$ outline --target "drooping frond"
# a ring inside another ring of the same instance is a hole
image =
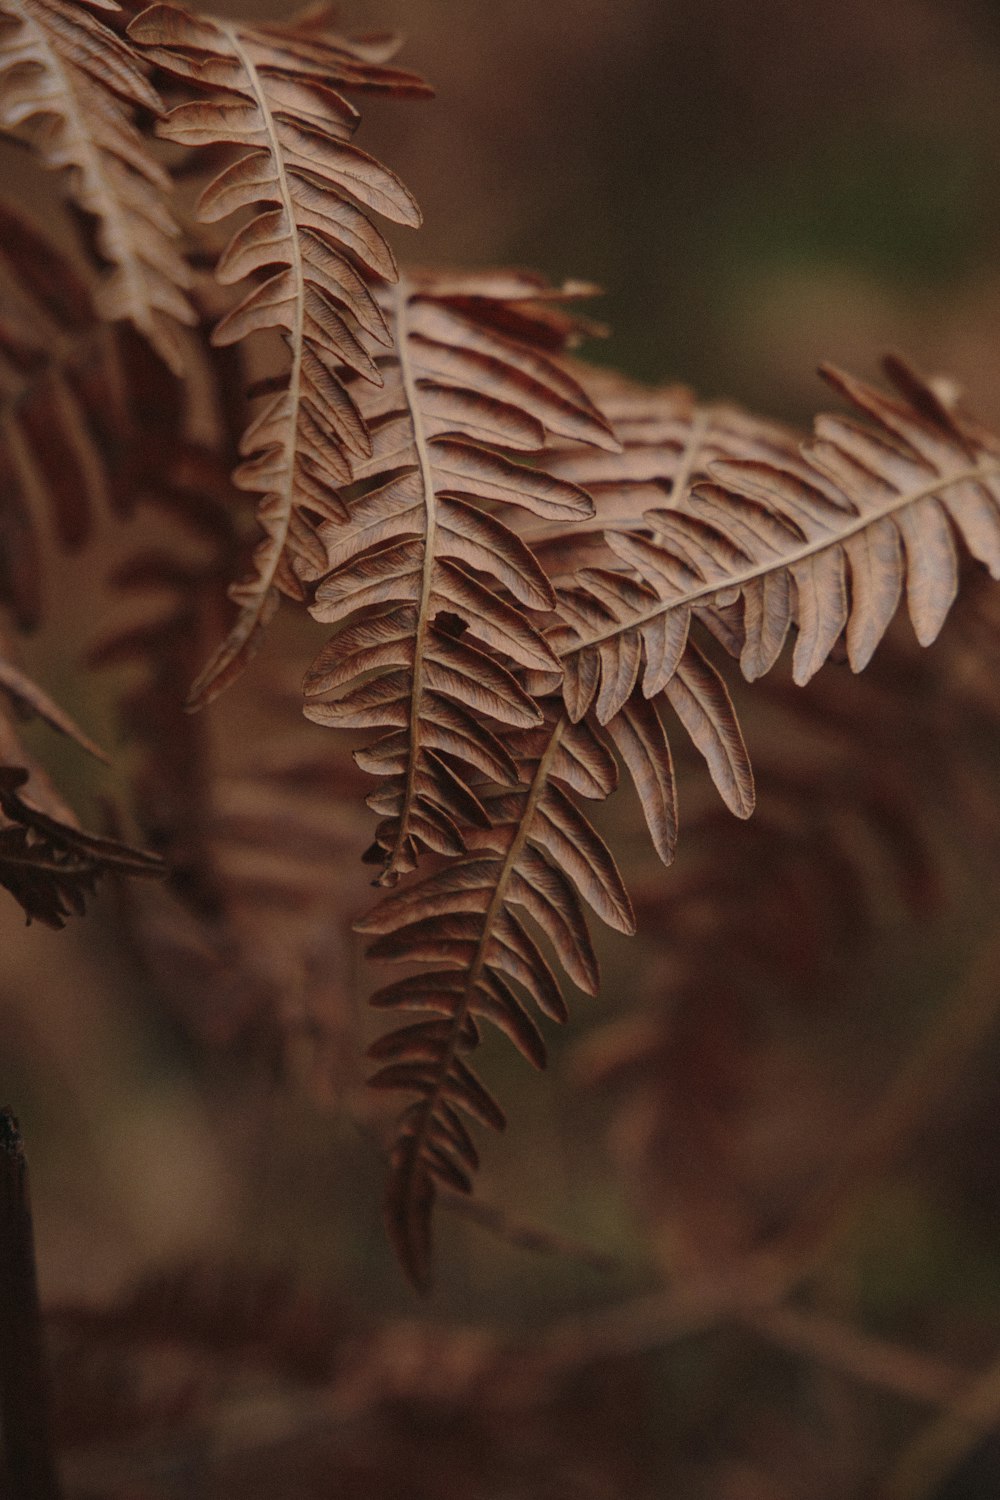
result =
[[[369,1052],[384,1064],[370,1081],[378,1089],[402,1090],[418,1095],[402,1116],[391,1153],[387,1208],[388,1228],[403,1265],[417,1285],[425,1285],[429,1275],[432,1208],[439,1186],[468,1194],[479,1157],[462,1116],[501,1130],[505,1115],[463,1057],[478,1044],[482,1021],[496,1025],[535,1067],[545,1066],[545,1045],[523,997],[550,1019],[562,1023],[568,1016],[558,980],[530,928],[537,926],[576,986],[595,995],[599,975],[579,896],[610,925],[625,933],[634,930],[631,906],[610,852],[568,794],[603,799],[615,788],[618,770],[606,747],[585,724],[571,725],[552,699],[542,727],[516,733],[506,742],[519,774],[517,786],[486,788],[481,794],[489,825],[468,833],[468,852],[435,874],[387,898],[357,925],[376,939],[368,950],[371,957],[425,968],[378,991],[371,1002],[379,1008],[431,1015],[384,1036]]]
[[[502,740],[505,733],[538,725],[541,713],[515,676],[521,670],[552,673],[556,661],[526,611],[546,612],[554,602],[550,585],[530,552],[501,519],[509,506],[565,523],[591,515],[592,503],[579,487],[497,452],[533,453],[551,438],[617,449],[607,424],[579,386],[546,354],[575,338],[583,325],[561,302],[581,289],[554,292],[533,275],[502,273],[407,276],[383,302],[396,351],[379,365],[385,383],[378,389],[351,386],[373,438],[372,456],[355,464],[355,483],[341,494],[348,521],[327,520],[318,531],[325,555],[321,566],[303,567],[303,577],[320,579],[311,613],[341,627],[306,678],[307,715],[318,723],[352,729],[386,728],[389,732],[358,756],[363,769],[387,779],[369,803],[383,816],[372,857],[383,865],[380,883],[391,884],[414,868],[422,848],[453,856],[463,851],[462,827],[488,825],[488,815],[470,786],[470,774],[516,785],[518,773]]]
[[[184,442],[179,436],[173,454],[143,478],[137,506],[140,539],[112,567],[100,638],[89,645],[86,664],[91,668],[125,670],[118,702],[124,734],[138,752],[130,776],[132,810],[144,836],[171,864],[171,885],[197,910],[215,910],[218,904],[209,849],[209,730],[202,718],[183,714],[182,707],[192,676],[209,642],[223,624],[226,608],[225,589],[241,551],[234,523],[233,494],[226,465],[211,452]]]
[[[197,207],[200,219],[211,223],[248,208],[254,215],[232,238],[216,269],[224,285],[254,278],[250,289],[215,329],[213,343],[225,346],[264,330],[280,329],[290,352],[287,373],[272,383],[243,438],[236,484],[262,496],[257,515],[265,534],[255,553],[253,575],[231,588],[241,613],[228,637],[191,689],[191,707],[203,706],[237,676],[256,647],[282,592],[301,601],[305,594],[291,563],[310,551],[312,530],[307,517],[343,514],[335,489],[351,479],[355,462],[371,455],[371,441],[354,399],[343,384],[345,368],[379,385],[381,378],[371,352],[390,343],[384,320],[367,282],[396,279],[394,254],[372,222],[373,213],[415,228],[421,221],[416,203],[392,172],[350,142],[360,116],[338,90],[379,90],[408,97],[429,92],[419,79],[369,59],[365,45],[321,32],[308,23],[258,27],[190,15],[174,6],[157,3],[132,22],[128,32],[152,60],[188,83],[212,90],[211,97],[181,104],[158,127],[167,139],[189,146],[233,146],[240,154],[206,188]]]
[[[647,699],[664,694],[704,753],[725,801],[737,812],[749,811],[735,723],[723,683],[689,633],[693,614],[705,608],[742,603],[741,667],[750,681],[771,669],[793,624],[798,629],[793,667],[797,683],[808,681],[844,635],[848,660],[856,672],[865,666],[897,608],[904,588],[918,640],[927,645],[939,631],[958,589],[956,532],[975,556],[1000,577],[1000,457],[995,442],[945,408],[932,391],[895,359],[885,365],[900,394],[890,397],[836,371],[824,369],[828,381],[877,427],[843,416],[821,417],[800,461],[779,467],[759,460],[718,461],[685,502],[646,516],[653,535],[612,532],[607,545],[634,575],[588,570],[559,598],[566,622],[549,635],[563,663],[565,697],[570,718],[580,719],[592,705],[600,723],[611,723],[638,683]]]
[[[20,795],[30,776],[26,768],[0,764],[0,883],[11,893],[25,911],[28,921],[36,919],[53,928],[62,928],[69,914],[82,914],[87,896],[93,893],[100,877],[110,873],[161,877],[164,867],[156,856],[113,840],[84,832],[80,828],[31,804]]]
[[[676,797],[670,748],[657,709],[636,690],[604,732],[592,719],[572,722],[558,696],[541,699],[544,725],[503,738],[503,748],[515,757],[518,781],[504,786],[487,765],[475,768],[469,781],[490,826],[460,825],[466,852],[435,874],[387,899],[358,925],[375,937],[371,957],[423,967],[375,994],[376,1007],[429,1013],[432,1020],[395,1031],[374,1046],[373,1054],[385,1062],[374,1085],[417,1095],[402,1116],[392,1152],[387,1216],[393,1241],[411,1277],[420,1284],[429,1276],[431,1213],[438,1188],[469,1192],[477,1156],[461,1114],[499,1128],[504,1117],[468,1064],[482,1019],[497,1025],[536,1067],[544,1061],[544,1045],[524,1001],[556,1021],[567,1017],[560,984],[543,948],[552,952],[577,988],[594,994],[598,974],[584,914],[585,903],[611,927],[627,933],[634,928],[630,904],[609,851],[573,799],[605,799],[618,784],[617,756],[637,788],[647,824],[660,857],[670,859],[676,840]],[[623,440],[622,454],[576,444],[542,455],[547,477],[550,455],[560,471],[558,482],[593,489],[598,515],[579,529],[592,532],[605,516],[609,526],[671,494],[671,485],[703,473],[700,443],[711,441],[713,454],[794,453],[791,437],[745,418],[706,423],[686,393],[651,393],[622,383],[610,404]],[[552,676],[528,669],[524,681],[537,692]],[[578,529],[566,528],[566,546],[572,555]],[[534,522],[523,533],[533,540]]]
[[[50,526],[60,547],[73,551],[86,541],[95,511],[126,510],[131,503],[139,449],[143,464],[154,470],[171,446],[179,403],[175,383],[147,347],[127,331],[109,329],[96,314],[88,286],[66,254],[19,214],[0,204],[0,464],[0,598],[23,630],[38,626],[43,611],[42,562]],[[141,439],[136,427],[136,413],[144,414]]]
[[[183,290],[190,280],[187,265],[175,242],[178,232],[168,206],[170,178],[153,158],[134,119],[138,111],[158,114],[161,105],[133,49],[104,23],[100,15],[120,10],[115,0],[83,0],[71,6],[62,0],[2,0],[0,7],[0,126],[33,146],[49,168],[66,170],[68,195],[96,224],[96,249],[108,268],[97,290],[98,307],[104,319],[132,323],[177,374],[184,364],[176,324],[193,324],[196,318]]]
[[[0,206],[0,498],[0,604],[23,630],[39,625],[43,612],[43,565],[50,529],[57,544],[71,551],[86,542],[96,510],[125,509],[131,499],[137,443],[131,407],[152,400],[157,417],[146,437],[144,456],[154,467],[162,453],[160,424],[175,415],[175,384],[158,359],[132,333],[101,328],[86,285],[65,255],[17,214]],[[71,808],[22,742],[16,721],[34,715],[103,761],[104,753],[58,704],[19,667],[14,647],[0,628],[0,880],[32,919],[60,928],[72,912],[79,912],[103,873],[160,874],[163,868],[155,856],[82,831]]]

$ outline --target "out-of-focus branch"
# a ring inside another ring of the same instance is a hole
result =
[[[439,1195],[441,1207],[469,1221],[512,1247],[532,1253],[574,1261],[604,1275],[612,1273],[619,1267],[615,1257],[596,1248],[540,1226],[513,1218],[497,1206],[451,1191],[444,1191]]]
[[[818,1312],[786,1306],[757,1309],[739,1317],[738,1321],[765,1340],[801,1357],[849,1375],[864,1384],[881,1388],[916,1403],[934,1407],[947,1407],[968,1380],[967,1372],[941,1360],[873,1336],[839,1320]]]
[[[952,1092],[964,1068],[998,1020],[1000,1009],[1000,929],[989,933],[950,1006],[945,1007],[927,1029],[873,1110],[867,1115],[830,1177],[804,1206],[782,1243],[782,1257],[798,1262],[804,1275],[822,1258],[852,1221],[866,1198],[892,1163],[902,1154],[935,1106]]]
[[[734,1322],[802,1355],[850,1372],[863,1382],[883,1386],[909,1399],[932,1405],[949,1405],[967,1378],[961,1371],[916,1352],[898,1348],[824,1316],[784,1305],[795,1288],[808,1280],[849,1225],[887,1168],[905,1149],[934,1106],[946,1096],[1000,1014],[1000,930],[983,945],[955,999],[932,1023],[872,1111],[866,1116],[832,1174],[807,1201],[786,1232],[774,1243],[721,1272],[708,1272],[673,1287],[556,1326],[543,1338],[535,1354],[535,1374],[551,1380],[575,1367],[653,1349]],[[993,1419],[1000,1417],[1000,1366],[968,1395],[974,1417],[961,1417],[961,1430],[975,1436],[985,1430],[977,1414],[989,1407]],[[890,1500],[918,1500],[926,1491],[898,1490]]]
[[[878,1500],[928,1500],[968,1453],[1000,1423],[1000,1360],[980,1376],[968,1382],[964,1391],[948,1408],[932,1421],[904,1451],[878,1493]]]

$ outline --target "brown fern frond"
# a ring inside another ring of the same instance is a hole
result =
[[[558,981],[520,912],[543,933],[572,981],[588,994],[597,993],[598,971],[578,892],[607,923],[626,933],[634,929],[631,907],[610,851],[567,794],[606,798],[618,781],[614,758],[586,725],[571,725],[552,699],[544,727],[515,734],[507,743],[518,770],[519,786],[483,791],[489,826],[469,835],[470,851],[435,874],[387,898],[357,926],[375,938],[368,954],[392,962],[435,966],[379,990],[371,1000],[375,1007],[430,1014],[432,1018],[398,1029],[373,1044],[369,1055],[385,1063],[370,1081],[373,1087],[415,1093],[418,1097],[402,1116],[391,1155],[387,1207],[388,1229],[405,1269],[419,1287],[429,1278],[431,1214],[438,1187],[469,1194],[478,1156],[462,1116],[499,1130],[504,1128],[504,1113],[462,1057],[479,1043],[481,1021],[495,1024],[536,1068],[545,1065],[545,1044],[520,996],[523,992],[547,1018],[562,1023],[568,1016]]]
[[[603,733],[594,719],[573,722],[556,696],[541,699],[544,727],[521,730],[497,743],[516,759],[517,781],[498,777],[490,765],[472,761],[469,782],[488,826],[474,826],[454,808],[466,852],[435,875],[389,898],[358,925],[378,937],[369,952],[374,958],[434,966],[377,992],[375,1006],[430,1012],[434,1019],[388,1035],[372,1051],[389,1064],[375,1075],[375,1086],[413,1091],[418,1099],[404,1112],[391,1157],[388,1214],[390,1232],[406,1271],[421,1285],[429,1275],[431,1214],[438,1189],[469,1192],[476,1153],[458,1110],[499,1128],[504,1116],[462,1057],[478,1043],[478,1022],[485,1018],[498,1026],[536,1067],[544,1061],[544,1045],[521,999],[524,995],[551,1019],[565,1020],[567,1008],[548,960],[514,908],[523,909],[577,987],[594,994],[598,975],[583,910],[584,902],[614,929],[629,932],[634,927],[631,909],[612,856],[570,796],[605,799],[618,783],[615,752],[633,780],[655,845],[664,861],[672,857],[677,831],[676,793],[670,746],[656,707],[635,690]],[[707,421],[685,392],[650,392],[616,380],[609,402],[624,441],[622,453],[574,444],[556,450],[557,483],[591,491],[610,532],[624,517],[642,516],[652,493],[661,499],[703,472],[704,444],[715,454],[794,453],[791,436],[728,411]],[[528,662],[518,663],[536,692],[552,679]],[[741,741],[718,752],[746,758]],[[601,377],[594,394],[607,398],[608,377]],[[695,732],[704,744],[706,732],[689,711]],[[571,555],[575,546],[576,526],[565,534]],[[595,378],[574,366],[587,386]],[[546,449],[544,483],[551,483]]]
[[[365,48],[306,24],[260,27],[195,16],[160,3],[143,12],[128,29],[154,63],[213,96],[173,108],[158,128],[167,139],[189,146],[234,146],[242,153],[209,184],[198,203],[199,218],[210,223],[249,207],[255,215],[237,231],[220,259],[216,275],[227,286],[254,277],[250,290],[216,327],[212,342],[225,347],[263,330],[280,329],[291,355],[287,373],[270,387],[242,441],[236,485],[262,495],[257,515],[265,534],[255,553],[253,575],[230,590],[241,612],[233,629],[191,688],[190,706],[204,706],[238,675],[255,649],[282,593],[300,601],[306,595],[291,563],[310,550],[310,516],[342,515],[335,489],[351,479],[354,463],[372,452],[364,420],[344,381],[345,368],[379,385],[382,377],[370,351],[390,343],[384,320],[367,282],[397,276],[393,253],[371,220],[374,213],[412,228],[420,224],[419,208],[393,173],[349,142],[360,118],[339,89],[379,90],[408,97],[429,92],[418,78],[367,60]]]
[[[162,426],[176,415],[175,384],[157,358],[131,334],[109,331],[95,313],[88,286],[67,256],[14,211],[0,206],[0,385],[0,602],[23,629],[38,625],[42,612],[42,565],[49,526],[64,549],[77,549],[87,540],[96,510],[125,509],[131,498],[137,440],[131,403],[141,409],[150,397],[157,416],[146,436],[144,457],[154,466],[161,452]],[[161,874],[157,857],[81,831],[76,817],[45,772],[22,745],[12,715],[0,709],[0,773],[3,777],[0,880],[32,918],[60,928],[72,911],[80,912],[102,873]],[[36,716],[102,760],[107,758],[97,745],[17,664],[13,650],[0,630],[0,692],[18,717]]]
[[[179,441],[169,461],[144,476],[135,501],[143,541],[115,565],[108,581],[112,596],[101,638],[88,648],[87,666],[125,670],[118,706],[125,735],[140,750],[129,780],[134,813],[145,838],[171,865],[171,884],[196,908],[213,911],[218,905],[209,847],[209,732],[201,719],[181,712],[186,692],[207,644],[225,620],[225,587],[242,552],[234,524],[233,493],[225,464],[209,451]]]
[[[0,126],[34,146],[46,166],[67,171],[69,197],[96,222],[96,248],[107,268],[98,288],[97,303],[103,318],[131,322],[176,373],[182,373],[184,362],[176,324],[193,324],[196,316],[183,290],[190,284],[187,265],[175,242],[178,231],[167,206],[170,178],[152,156],[134,120],[138,110],[158,114],[161,105],[132,47],[105,24],[101,15],[120,10],[114,0],[83,0],[72,7],[61,0],[3,0],[0,12]]]
[[[53,928],[62,929],[69,915],[83,913],[86,897],[94,892],[100,876],[111,873],[158,877],[164,873],[162,862],[155,855],[113,840],[88,833],[33,806],[20,795],[30,775],[26,768],[0,765],[0,882],[22,906],[29,924],[34,918]]]
[[[575,361],[567,366],[605,415],[621,444],[621,451],[600,453],[577,446],[546,451],[546,468],[553,476],[579,485],[593,497],[596,509],[593,520],[580,522],[572,531],[535,523],[521,533],[551,578],[569,577],[587,566],[616,567],[616,560],[604,541],[609,532],[651,530],[644,516],[655,507],[679,504],[694,485],[708,478],[709,464],[732,456],[780,465],[797,460],[800,438],[790,429],[750,414],[728,402],[703,403],[685,386],[648,387],[610,370]]]
[[[557,663],[525,611],[547,611],[555,601],[549,583],[529,551],[500,518],[504,508],[515,507],[565,523],[592,513],[591,501],[578,487],[495,451],[538,452],[550,437],[617,449],[607,424],[579,386],[544,352],[575,339],[585,326],[561,302],[584,289],[553,290],[527,273],[498,272],[461,275],[407,275],[384,301],[395,353],[380,364],[384,383],[378,390],[354,388],[374,443],[372,457],[355,464],[353,486],[341,492],[348,523],[329,520],[318,531],[325,553],[321,567],[304,567],[302,576],[320,579],[311,613],[321,621],[342,625],[306,678],[307,716],[329,726],[392,731],[358,756],[363,769],[388,779],[369,803],[383,817],[371,858],[384,866],[378,883],[389,885],[416,867],[421,848],[455,856],[464,848],[460,827],[489,824],[466,770],[515,785],[518,775],[499,734],[539,724],[540,712],[516,678],[519,669],[551,674]]]
[[[698,485],[685,506],[649,515],[655,536],[611,535],[608,546],[639,576],[628,581],[595,571],[562,598],[569,622],[554,633],[553,644],[566,665],[566,701],[571,717],[580,718],[592,704],[602,724],[611,721],[639,678],[646,698],[665,691],[679,712],[701,667],[688,630],[695,607],[741,599],[743,612],[742,670],[751,681],[772,667],[793,623],[798,631],[793,662],[796,682],[808,682],[844,635],[848,660],[855,672],[865,667],[895,612],[905,585],[910,616],[921,644],[934,640],[958,591],[957,532],[975,558],[1000,577],[1000,459],[995,442],[945,408],[930,389],[896,359],[885,366],[900,395],[891,397],[825,366],[823,374],[875,427],[841,415],[819,417],[814,438],[803,449],[804,463],[779,468],[757,461],[718,462],[711,469],[712,483]],[[720,788],[730,801],[733,780],[723,768]]]

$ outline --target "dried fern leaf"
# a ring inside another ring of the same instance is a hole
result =
[[[595,498],[596,516],[560,539],[554,528],[525,527],[523,537],[557,583],[564,622],[549,633],[553,641],[573,639],[582,597],[585,614],[627,595],[634,585],[612,539],[621,536],[654,540],[654,519],[660,507],[681,508],[715,462],[732,458],[790,465],[800,461],[798,439],[792,431],[724,403],[702,404],[684,387],[646,388],[612,371],[592,369],[577,362],[572,369],[611,420],[623,446],[619,454],[595,452],[576,445],[545,456],[556,476],[578,483]],[[659,714],[635,691],[641,664],[641,642],[632,636],[613,643],[600,658],[565,658],[564,694],[571,716],[580,717],[596,702],[598,719],[609,696],[621,706],[607,722],[613,742],[635,782],[655,847],[668,864],[676,845],[677,809],[670,748]],[[724,683],[704,653],[687,643],[687,634],[663,646],[686,654],[681,671],[670,684],[667,699],[702,752],[729,806],[741,817],[748,816],[753,806],[753,781],[748,759]],[[693,615],[732,652],[742,646],[741,619],[732,620],[733,606],[713,600],[693,609]],[[581,579],[590,583],[589,593],[576,587]]]
[[[616,785],[617,769],[610,753],[586,725],[572,725],[551,699],[543,727],[519,732],[506,741],[518,772],[518,786],[483,790],[489,826],[470,832],[468,852],[435,874],[385,899],[357,927],[376,939],[368,950],[372,957],[425,968],[378,991],[371,1003],[380,1008],[430,1016],[386,1035],[369,1052],[384,1064],[369,1082],[377,1089],[401,1090],[418,1096],[402,1116],[391,1155],[387,1205],[387,1226],[402,1263],[417,1286],[426,1286],[430,1269],[432,1208],[439,1188],[468,1193],[479,1158],[462,1116],[496,1129],[504,1128],[503,1112],[463,1057],[477,1045],[484,1020],[496,1026],[535,1067],[545,1066],[545,1045],[522,996],[550,1020],[564,1022],[568,1015],[556,976],[523,917],[540,930],[576,986],[596,994],[598,971],[582,910],[581,897],[610,925],[626,933],[634,929],[631,907],[610,851],[567,794],[606,797]]]
[[[138,110],[158,114],[161,105],[133,49],[103,22],[101,14],[120,10],[114,0],[2,0],[0,7],[0,127],[31,144],[48,167],[67,171],[69,196],[96,222],[96,248],[108,268],[98,288],[98,308],[105,319],[132,323],[176,373],[182,373],[184,362],[176,324],[192,325],[197,320],[183,289],[190,283],[187,265],[175,242],[179,232],[167,207],[170,179],[150,153],[134,119]]]
[[[265,396],[240,445],[243,460],[234,477],[238,486],[262,495],[257,515],[265,534],[255,552],[253,574],[230,591],[241,612],[232,631],[191,688],[190,707],[203,707],[236,678],[256,648],[282,593],[301,601],[306,595],[291,565],[309,544],[308,514],[342,514],[336,489],[351,479],[355,463],[371,455],[371,441],[357,404],[343,382],[346,369],[378,384],[382,381],[371,351],[389,344],[389,333],[368,281],[396,279],[395,256],[371,219],[374,213],[413,228],[421,215],[411,195],[387,168],[350,143],[360,116],[338,90],[347,88],[416,96],[428,91],[417,77],[366,60],[365,49],[306,24],[260,27],[190,15],[174,6],[157,3],[131,22],[129,33],[153,62],[213,96],[175,107],[158,127],[163,137],[187,146],[233,146],[242,153],[209,184],[199,201],[199,218],[209,223],[249,208],[254,216],[235,233],[217,267],[218,278],[227,285],[253,278],[250,289],[214,330],[213,343],[223,347],[265,330],[280,329],[290,352],[287,376]]]
[[[600,723],[612,723],[638,680],[647,699],[664,693],[705,755],[723,798],[741,816],[750,811],[752,793],[741,740],[724,686],[689,635],[692,616],[697,610],[742,603],[741,667],[751,681],[772,667],[793,624],[798,629],[793,662],[795,681],[808,682],[844,635],[851,668],[862,670],[891,621],[905,587],[911,620],[922,645],[934,640],[955,597],[958,582],[956,532],[977,559],[1000,578],[1000,458],[995,442],[944,408],[929,388],[896,360],[885,365],[900,394],[891,397],[828,367],[824,376],[864,417],[821,416],[800,461],[780,467],[757,460],[719,461],[679,507],[651,512],[646,519],[654,534],[611,532],[607,544],[633,576],[591,569],[559,597],[566,622],[549,635],[563,663],[567,710],[575,721],[593,707]]]
[[[556,525],[535,522],[519,531],[551,578],[566,578],[589,566],[616,567],[616,560],[604,540],[609,532],[650,530],[645,518],[650,509],[680,503],[695,484],[707,478],[710,463],[727,458],[755,459],[777,465],[798,459],[800,439],[791,429],[751,415],[729,403],[701,403],[687,387],[676,385],[658,388],[644,386],[613,371],[575,361],[567,366],[609,421],[622,446],[620,452],[597,452],[577,445],[546,452],[545,467],[553,476],[579,485],[595,499],[595,518],[579,523],[570,534]]]
[[[378,390],[351,385],[374,443],[370,459],[356,461],[353,486],[341,492],[348,522],[331,519],[319,526],[322,564],[301,566],[304,579],[320,578],[312,611],[316,619],[341,626],[306,678],[307,715],[318,723],[350,729],[386,728],[390,732],[360,754],[359,764],[386,781],[368,801],[383,817],[371,857],[383,864],[379,883],[389,885],[415,868],[422,848],[453,856],[462,854],[462,826],[488,824],[488,815],[471,788],[469,772],[503,783],[518,779],[503,736],[540,723],[539,710],[516,678],[519,671],[553,672],[556,662],[527,612],[546,612],[554,602],[550,585],[529,551],[500,518],[509,506],[566,523],[592,514],[591,501],[579,487],[495,451],[537,452],[551,437],[617,449],[607,423],[579,387],[546,353],[558,336],[564,344],[579,335],[581,323],[544,282],[525,273],[408,276],[382,299],[395,353],[379,362],[383,383]]]
[[[617,931],[633,931],[632,909],[610,853],[573,799],[605,799],[618,785],[616,755],[635,784],[655,847],[665,862],[672,858],[677,835],[676,791],[670,746],[657,709],[635,686],[603,734],[593,715],[574,723],[557,697],[540,698],[545,726],[504,735],[499,746],[514,757],[518,778],[502,778],[486,763],[469,761],[468,783],[487,819],[482,827],[454,815],[466,851],[427,879],[389,898],[358,925],[377,938],[369,952],[375,958],[425,967],[374,995],[376,1007],[430,1013],[431,1021],[390,1034],[372,1049],[387,1065],[376,1074],[375,1087],[412,1091],[417,1097],[403,1114],[392,1154],[386,1218],[394,1245],[412,1280],[423,1286],[429,1275],[432,1209],[439,1190],[469,1192],[476,1157],[461,1114],[499,1127],[503,1114],[466,1062],[484,1018],[500,1028],[534,1065],[544,1062],[544,1047],[528,1007],[534,1004],[550,1019],[565,1020],[567,1011],[547,950],[579,988],[594,994],[598,975],[584,915],[584,904]],[[622,567],[603,543],[600,522],[612,533],[627,517],[642,525],[651,494],[661,502],[705,473],[706,454],[795,454],[792,436],[724,408],[707,419],[685,391],[651,392],[574,364],[572,376],[613,413],[623,450],[560,441],[541,455],[547,483],[551,458],[558,482],[593,491],[598,515],[564,530],[565,546],[572,557],[578,531],[591,533],[583,545]],[[700,655],[685,672],[683,709],[695,738],[735,778],[744,773],[745,752],[716,731],[721,682]],[[514,662],[532,692],[544,695],[552,675]],[[533,541],[539,532],[531,511],[523,534]]]
[[[86,897],[94,891],[100,876],[111,873],[159,877],[165,872],[161,861],[154,855],[107,838],[89,834],[30,804],[20,794],[30,774],[24,768],[4,765],[0,769],[0,882],[22,906],[29,923],[36,919],[53,928],[63,928],[68,915],[83,913]]]

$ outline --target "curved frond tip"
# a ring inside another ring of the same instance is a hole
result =
[[[897,359],[885,364],[898,393],[891,396],[827,366],[822,373],[855,409],[855,415],[821,416],[799,459],[777,464],[757,459],[717,460],[688,496],[672,507],[648,512],[641,531],[613,531],[606,543],[626,572],[587,569],[561,597],[565,621],[549,637],[564,666],[567,710],[577,720],[593,706],[600,723],[612,723],[638,680],[646,698],[665,693],[690,729],[722,689],[709,683],[689,630],[698,612],[739,602],[742,615],[739,655],[744,676],[752,681],[772,668],[792,627],[796,633],[793,666],[796,682],[808,682],[842,639],[850,666],[859,672],[870,659],[904,595],[919,642],[935,640],[959,587],[957,540],[1000,578],[1000,445],[943,405],[930,388]],[[722,794],[731,802],[737,790],[720,760]]]
[[[370,1081],[373,1087],[416,1094],[400,1120],[391,1154],[386,1223],[402,1263],[417,1286],[424,1287],[429,1279],[432,1211],[439,1186],[469,1194],[479,1157],[464,1120],[503,1130],[504,1113],[465,1059],[479,1043],[482,1022],[496,1026],[535,1068],[545,1066],[546,1047],[525,1000],[550,1020],[564,1023],[568,1014],[558,979],[531,930],[538,929],[573,982],[588,994],[597,992],[597,963],[582,910],[581,897],[610,925],[628,934],[635,929],[631,906],[610,851],[570,799],[569,792],[606,797],[618,779],[613,757],[585,725],[573,726],[550,703],[544,725],[515,735],[508,741],[518,776],[516,787],[483,789],[488,826],[470,833],[467,853],[437,873],[385,900],[357,925],[374,939],[368,953],[379,960],[422,966],[417,972],[376,992],[375,1007],[425,1016],[375,1042],[369,1054],[383,1064]]]
[[[350,373],[380,385],[377,353],[390,343],[385,319],[369,286],[397,277],[394,254],[372,219],[376,214],[408,227],[420,225],[420,210],[399,178],[350,140],[361,117],[340,91],[369,90],[414,97],[429,92],[417,77],[369,60],[366,48],[304,22],[259,27],[191,15],[172,5],[156,4],[132,21],[128,34],[154,63],[209,95],[172,109],[158,128],[167,139],[189,147],[232,146],[239,154],[202,192],[197,213],[207,223],[249,208],[254,216],[235,233],[219,262],[216,274],[226,286],[252,278],[249,290],[214,330],[213,343],[224,347],[266,330],[279,329],[288,347],[288,369],[263,398],[240,444],[243,461],[233,476],[238,486],[261,496],[257,515],[265,535],[254,553],[252,574],[230,590],[240,612],[232,631],[192,687],[188,707],[203,707],[237,677],[256,649],[282,593],[300,601],[305,595],[292,563],[315,554],[311,519],[343,516],[337,488],[351,480],[356,462],[371,454],[371,439],[347,380]]]

